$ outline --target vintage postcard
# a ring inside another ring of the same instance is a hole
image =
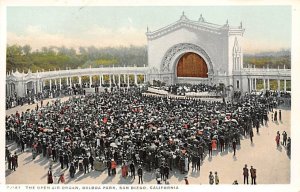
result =
[[[270,0],[264,3],[248,1],[244,3],[229,1],[225,4],[214,2],[152,2],[148,1],[134,2],[82,1],[78,2],[66,1],[32,2],[4,1],[1,6],[2,25],[1,30],[1,66],[2,121],[2,141],[1,188],[8,191],[57,191],[67,190],[106,191],[123,190],[127,191],[152,190],[178,191],[183,190],[248,190],[299,191],[299,170],[297,150],[299,133],[294,120],[297,113],[297,76],[291,75],[298,69],[299,33],[299,3],[295,1],[279,2],[273,5]]]

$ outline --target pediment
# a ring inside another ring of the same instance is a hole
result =
[[[224,25],[220,25],[211,23],[208,22],[203,19],[202,14],[198,21],[194,21],[189,19],[183,14],[179,20],[169,25],[154,31],[153,32],[148,29],[146,35],[149,40],[156,39],[160,37],[164,36],[168,34],[184,28],[188,29],[192,29],[204,32],[220,35],[225,33],[229,34],[242,35],[244,31],[245,30],[241,27],[243,26],[235,27],[229,26],[228,21]]]

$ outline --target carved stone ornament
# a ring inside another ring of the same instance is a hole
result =
[[[201,57],[204,57],[208,63],[211,69],[209,70],[212,70],[212,63],[210,58],[206,52],[200,47],[196,45],[188,43],[181,43],[171,47],[166,53],[163,58],[161,66],[162,66],[162,72],[169,72],[171,63],[172,60],[177,53],[193,50],[194,51],[201,54]]]

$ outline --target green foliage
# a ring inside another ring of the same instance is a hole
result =
[[[278,84],[277,80],[270,80],[270,89],[273,90],[277,90]],[[264,88],[263,81],[264,80],[258,80],[256,86],[257,90],[262,90]],[[288,80],[286,82],[286,89],[287,91],[291,91],[291,82],[292,81]],[[284,90],[284,82],[282,79],[280,82],[280,90]],[[267,87],[267,84],[266,85]]]
[[[50,47],[44,47],[40,50],[32,51],[31,45],[18,46],[20,45],[7,45],[7,66],[6,71],[16,71],[17,68],[21,73],[24,69],[25,73],[29,69],[34,72],[38,70],[43,71],[71,68],[87,68],[91,66],[93,68],[99,67],[120,66],[144,66],[147,62],[147,50],[146,46],[115,47],[97,48],[93,46],[87,47],[79,47],[78,52],[73,48],[59,47],[52,46]],[[269,66],[269,68],[283,68],[284,64],[286,68],[291,68],[291,60],[290,51],[279,52],[274,52],[266,54],[256,55],[244,55],[244,66],[250,65],[254,65],[258,68],[261,68]],[[143,80],[139,78],[139,82]],[[130,77],[131,81],[132,77]]]
[[[110,47],[105,48],[85,47],[80,47],[78,53],[73,48],[59,47],[43,47],[41,50],[31,51],[33,49],[28,45],[24,45],[23,47],[18,45],[7,45],[7,71],[15,71],[17,70],[21,72],[23,71],[27,72],[29,69],[34,72],[38,70],[40,71],[45,70],[45,71],[58,69],[75,68],[81,67],[81,68],[105,66],[144,66],[147,62],[147,50],[145,46],[137,47],[139,46],[121,47],[112,48]]]
[[[285,68],[290,69],[291,67],[291,58],[290,51],[282,51],[280,52],[275,52],[267,54],[255,55],[244,55],[244,67],[248,67],[248,65],[251,65],[256,67],[257,68],[261,68],[269,66],[269,68]]]

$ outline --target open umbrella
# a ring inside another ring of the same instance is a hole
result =
[[[231,121],[238,124],[237,120],[235,119],[231,119]]]
[[[116,148],[118,147],[116,143],[111,143],[110,146]]]

